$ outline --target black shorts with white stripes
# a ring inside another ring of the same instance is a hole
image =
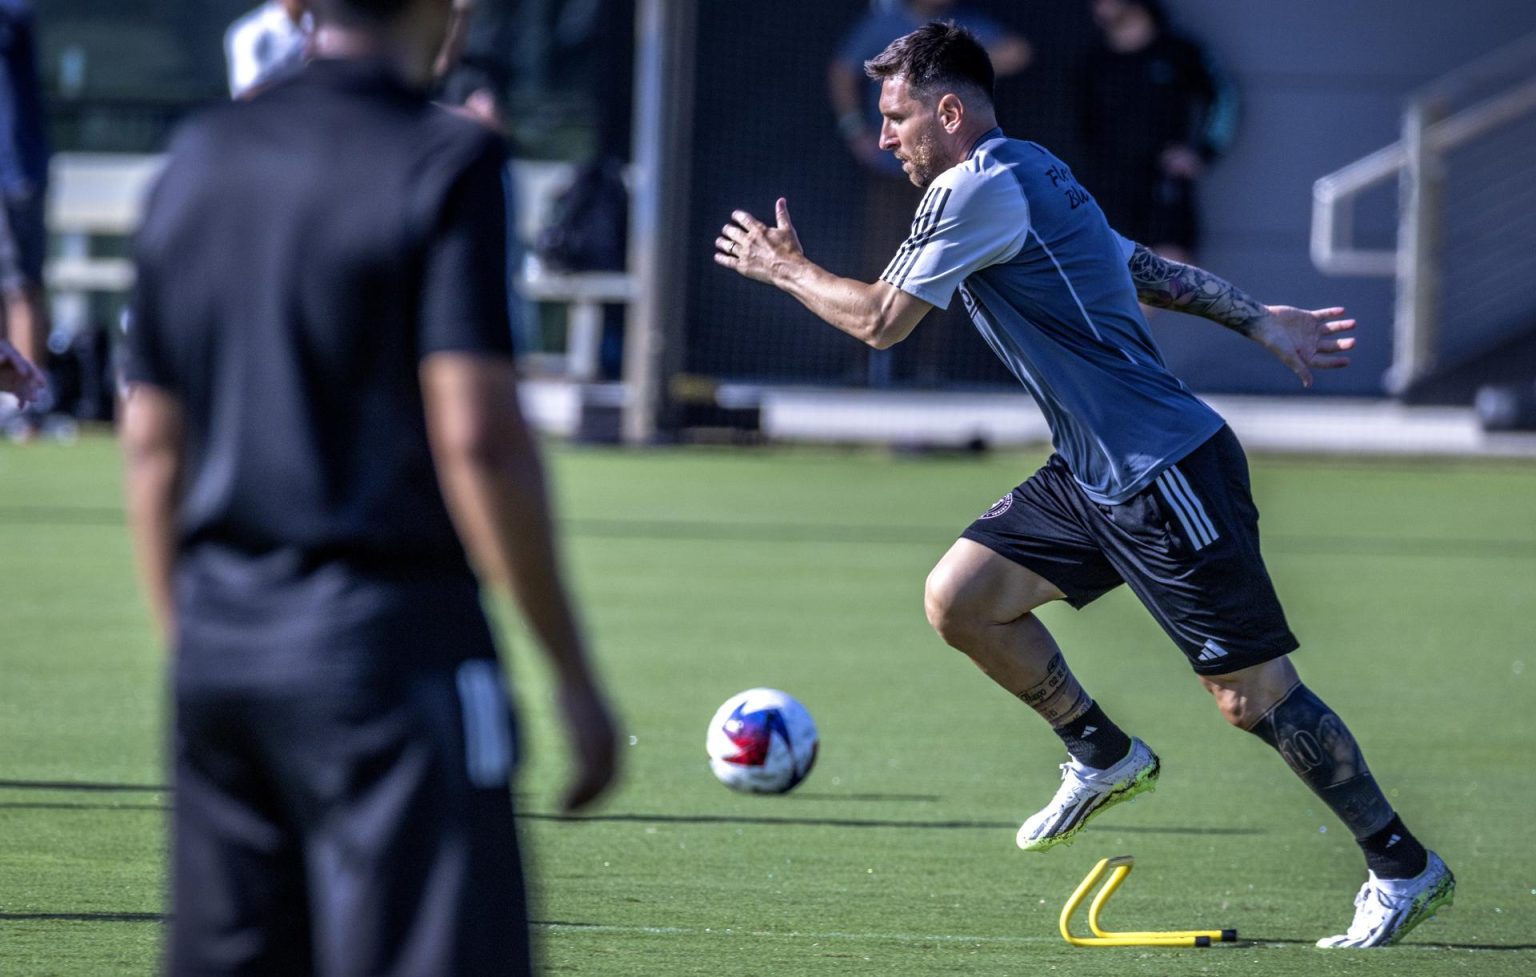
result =
[[[962,535],[1035,572],[1061,590],[1073,607],[1082,607],[1125,582],[1187,656],[1197,674],[1224,674],[1283,656],[1297,648],[1260,553],[1257,510],[1252,500],[1246,459],[1236,437],[1225,426],[1199,448],[1162,472],[1150,487],[1118,505],[1099,504],[1088,498],[1058,455],[975,521]]]

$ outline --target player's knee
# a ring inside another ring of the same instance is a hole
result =
[[[1252,729],[1259,720],[1274,707],[1299,680],[1294,668],[1287,658],[1281,658],[1226,675],[1218,676],[1201,676],[1201,682],[1213,696],[1222,715],[1233,726],[1246,730]]]
[[[1256,722],[1261,713],[1255,714],[1248,698],[1239,690],[1234,688],[1217,686],[1206,682],[1207,687],[1215,699],[1219,711],[1225,720],[1235,727],[1246,729]]]
[[[929,573],[925,586],[924,603],[927,620],[940,637],[953,647],[962,648],[966,643],[966,636],[974,630],[974,614],[963,594],[963,589],[942,564]]]

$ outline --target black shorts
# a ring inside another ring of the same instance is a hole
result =
[[[525,900],[508,778],[514,746],[509,707],[495,658],[475,658],[360,682],[305,689],[177,683],[174,733],[173,915],[167,972],[172,975],[438,975],[526,975],[532,973]]]
[[[1252,501],[1246,459],[1236,437],[1225,426],[1196,450],[1160,474],[1152,486],[1118,505],[1099,504],[1088,498],[1058,455],[990,509],[961,534],[1026,567],[1057,587],[1078,609],[1126,582],[1187,657],[1197,674],[1224,674],[1280,657],[1297,648],[1260,553],[1257,509]]]

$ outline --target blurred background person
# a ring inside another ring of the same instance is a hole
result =
[[[475,22],[476,3],[472,0],[455,0],[447,36],[434,64],[438,102],[448,109],[484,126],[502,139],[509,156],[514,155],[516,147],[511,135],[505,100],[508,84],[504,62],[483,52],[466,51],[467,39]],[[518,293],[516,287],[526,248],[519,232],[518,189],[509,168],[504,173],[507,233],[507,272],[509,284],[509,311],[515,355],[521,356],[535,348],[532,332],[537,310]]]
[[[44,105],[38,76],[34,13],[30,0],[0,0],[0,199],[0,293],[3,297],[3,319],[0,323],[0,339],[8,339],[22,359],[44,370],[49,323],[43,283],[43,267],[46,250],[45,199],[48,186],[50,149]],[[27,397],[32,406],[8,423],[8,433],[23,441],[37,431],[43,413],[49,410],[51,399],[45,383]]]
[[[1084,152],[1081,167],[1083,180],[1100,204],[1112,226],[1132,240],[1141,241],[1168,259],[1189,262],[1197,256],[1201,235],[1195,183],[1232,142],[1237,124],[1237,90],[1200,43],[1173,30],[1162,0],[1091,0],[1093,16],[1102,38],[1085,54],[1078,86],[1078,117]]]
[[[225,47],[231,98],[247,97],[255,91],[302,64],[313,28],[313,20],[308,11],[309,0],[269,0],[235,21],[226,32]]]
[[[881,118],[878,106],[879,88],[864,75],[864,62],[878,55],[890,42],[934,20],[950,20],[969,29],[987,51],[999,78],[1016,75],[1030,64],[1034,53],[1028,41],[991,17],[951,0],[878,0],[847,32],[828,68],[828,96],[839,134],[860,166],[863,177],[859,265],[866,277],[876,278],[907,234],[921,191],[912,185],[892,155],[879,149]],[[867,381],[872,386],[888,386],[893,380],[892,350],[856,350],[857,363],[868,362]],[[931,385],[936,380],[933,349],[943,330],[931,328],[919,337],[917,373],[919,385]]]
[[[12,394],[23,407],[41,393],[46,384],[45,378],[39,369],[22,355],[7,341],[0,339],[0,393]]]
[[[439,79],[445,78],[459,63],[464,51],[475,6],[475,0],[453,0],[448,33],[434,63],[434,75]]]

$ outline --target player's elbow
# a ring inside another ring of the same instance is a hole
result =
[[[874,284],[865,295],[862,311],[862,331],[855,334],[874,349],[888,349],[905,339],[932,306],[895,288],[883,281]]]
[[[882,311],[869,316],[863,340],[874,349],[883,350],[891,348],[906,338],[911,332],[915,322],[908,322],[901,317]]]
[[[125,461],[131,471],[175,462],[179,458],[183,437],[182,411],[178,402],[168,393],[150,385],[135,384],[130,387],[122,405],[119,438]]]
[[[458,423],[440,426],[433,434],[433,447],[439,464],[456,468],[486,473],[500,474],[520,468],[526,446],[523,439],[506,425],[496,423],[495,419],[482,416],[464,416],[456,419]]]
[[[875,307],[867,310],[861,315],[855,334],[862,342],[875,349],[881,350],[888,349],[900,341],[901,336],[897,335],[896,323],[886,307]]]
[[[493,471],[515,466],[532,450],[529,435],[518,407],[515,374],[510,362],[453,354],[437,354],[427,360],[422,369],[423,402],[431,448],[438,464],[457,468]]]

